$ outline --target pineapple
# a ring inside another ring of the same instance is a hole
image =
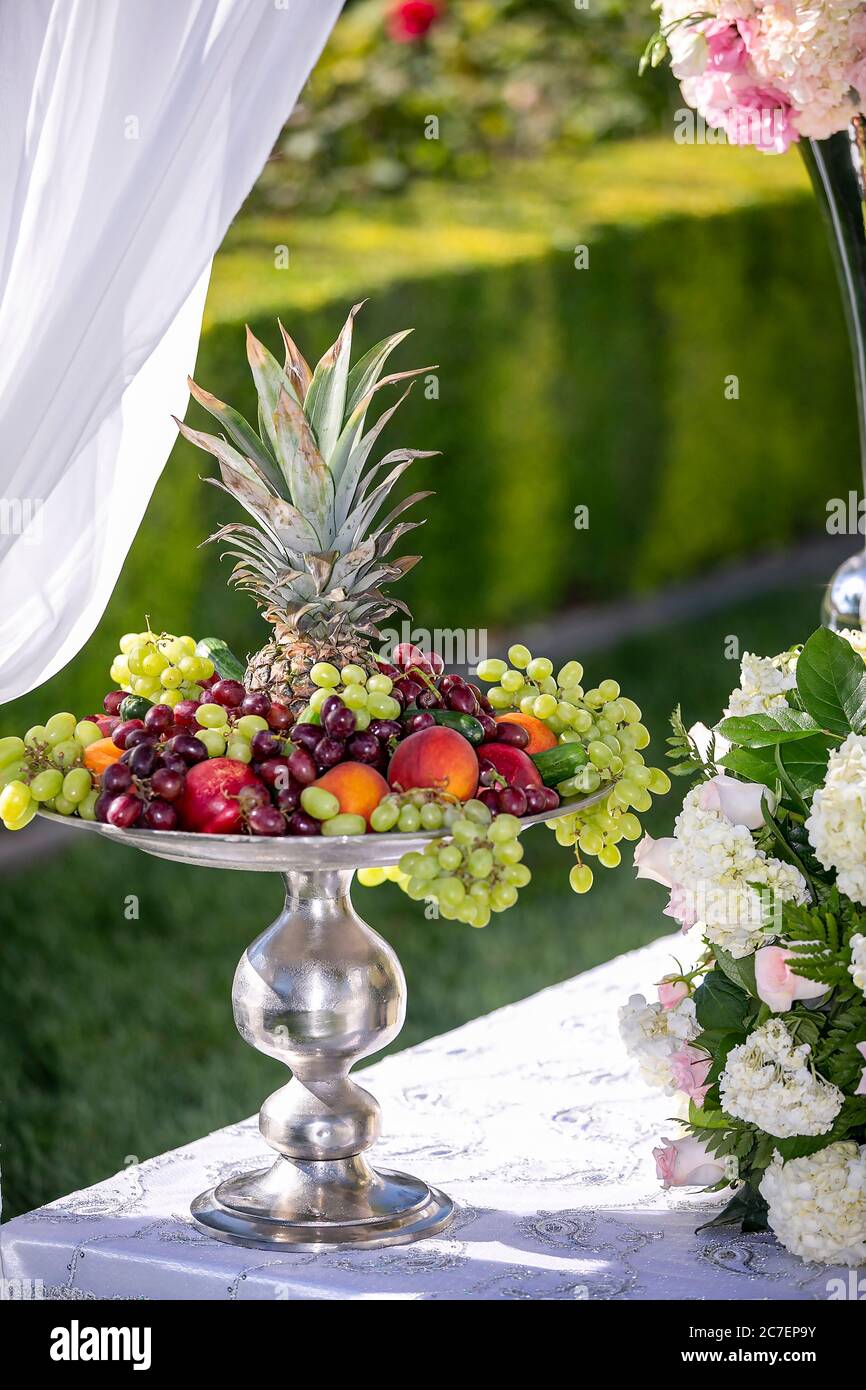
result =
[[[337,340],[312,370],[280,323],[285,350],[284,367],[247,328],[247,353],[258,396],[258,434],[240,414],[189,380],[190,393],[222,425],[226,436],[206,434],[176,421],[183,436],[218,459],[220,478],[205,479],[239,500],[255,524],[226,524],[207,540],[228,542],[226,552],[236,560],[230,581],[251,593],[274,631],[266,645],[249,659],[244,684],[302,713],[314,689],[309,672],[318,661],[374,667],[373,640],[382,636],[378,625],[393,610],[410,611],[383,586],[409,572],[421,556],[391,554],[400,537],[422,522],[397,519],[415,503],[432,494],[418,491],[400,502],[380,521],[380,512],[394,486],[415,458],[432,456],[429,452],[398,448],[368,468],[368,461],[379,435],[412,387],[365,429],[366,414],[377,390],[420,374],[430,367],[381,376],[387,358],[410,330],[397,333],[377,344],[350,368],[353,322],[361,305],[354,306]]]

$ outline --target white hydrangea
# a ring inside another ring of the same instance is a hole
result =
[[[852,954],[852,961],[848,968],[855,985],[866,995],[866,937],[859,933],[851,936],[850,943]]]
[[[696,1019],[696,1007],[693,999],[685,997],[675,1007],[665,1008],[659,1003],[648,1003],[644,995],[634,994],[618,1011],[620,1034],[628,1054],[639,1062],[641,1076],[647,1084],[661,1088],[671,1095],[675,1092],[670,1062],[670,1057],[682,1047],[697,1037],[700,1031]]]
[[[843,1103],[843,1093],[813,1071],[809,1061],[810,1049],[807,1044],[797,1045],[781,1018],[773,1018],[753,1031],[746,1042],[732,1049],[728,1054],[719,1084],[722,1107],[728,1114],[753,1124],[766,1133],[779,1138],[820,1135],[829,1131]]]
[[[829,756],[827,773],[822,787],[814,793],[810,815],[805,822],[810,842],[823,867],[836,870],[839,890],[858,903],[866,905],[866,736],[851,733]]]
[[[731,692],[725,716],[745,716],[771,712],[787,705],[786,692],[796,687],[796,668],[797,656],[788,652],[769,658],[761,657],[747,652],[741,659],[740,686]]]
[[[768,1205],[769,1224],[779,1240],[788,1250],[806,1260],[857,1267],[866,1262],[866,1146],[858,1146],[854,1141],[841,1141],[830,1145],[809,1156],[792,1159],[785,1163],[776,1155],[762,1178],[760,1190]]]
[[[805,881],[797,868],[767,856],[757,845],[748,827],[734,824],[718,811],[703,809],[700,804],[701,788],[695,787],[687,794],[675,825],[674,844],[670,856],[671,875],[679,888],[679,902],[687,904],[684,926],[698,924],[701,932],[710,942],[730,952],[736,958],[745,957],[775,938],[773,921],[766,922],[762,895],[751,886],[758,883],[766,892],[786,901],[806,902],[807,891]]]

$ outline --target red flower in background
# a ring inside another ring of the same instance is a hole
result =
[[[388,16],[388,28],[391,38],[398,42],[412,42],[424,36],[441,14],[442,6],[434,0],[403,0],[394,5]]]

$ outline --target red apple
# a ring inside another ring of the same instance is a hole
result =
[[[543,786],[543,780],[534,762],[526,753],[514,746],[500,743],[485,743],[480,750],[480,759],[482,772],[487,764],[493,766],[501,775],[509,786],[523,789]]]
[[[175,804],[182,830],[214,834],[237,833],[242,828],[242,816],[238,795],[244,788],[261,787],[266,799],[268,794],[264,785],[247,764],[233,759],[221,757],[200,762],[188,770],[183,793]]]

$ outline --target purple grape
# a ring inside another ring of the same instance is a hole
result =
[[[281,785],[286,786],[291,779],[287,757],[267,759],[256,768],[257,775],[271,788]]]
[[[289,757],[287,764],[292,775],[299,783],[306,785],[316,780],[318,769],[312,756],[305,748],[297,747]]]
[[[270,730],[261,730],[255,733],[251,741],[251,749],[254,759],[262,761],[276,757],[281,751],[281,742]]]
[[[269,715],[271,704],[269,697],[261,692],[245,694],[239,707],[241,715],[255,715],[265,718]]]
[[[128,762],[129,771],[136,777],[145,779],[150,777],[156,768],[157,756],[156,750],[152,744],[139,744],[129,753]]]
[[[271,805],[262,805],[251,811],[247,817],[247,825],[251,834],[258,836],[280,836],[285,835],[287,830],[286,821],[281,811]]]
[[[149,732],[144,728],[131,730],[126,737],[124,746],[126,751],[128,752],[138,746],[145,745],[153,746],[154,741],[153,732]]]
[[[228,680],[218,680],[208,691],[210,700],[225,707],[234,709],[241,705],[247,695],[243,685],[239,681],[227,679]]]
[[[175,723],[184,727],[197,727],[196,713],[200,702],[194,699],[180,700],[173,708],[173,714]]]
[[[292,711],[286,706],[278,702],[272,702],[267,718],[271,729],[280,732],[284,732],[290,728],[295,721]]]
[[[495,741],[497,737],[499,727],[492,716],[480,710],[476,717],[481,725],[484,732],[484,741]]]
[[[120,706],[127,697],[127,692],[122,690],[115,690],[106,694],[103,701],[103,707],[106,714],[114,716],[119,714]]]
[[[146,713],[144,719],[145,729],[153,733],[163,733],[174,724],[174,714],[173,709],[166,705],[160,704],[155,704]]]
[[[521,725],[511,721],[502,720],[497,723],[496,742],[509,745],[524,750],[530,742],[529,732]]]
[[[410,705],[417,701],[418,696],[424,688],[421,683],[417,682],[408,677],[403,677],[395,682],[391,694],[402,696],[406,706]]]
[[[270,797],[267,789],[263,785],[243,786],[239,792],[237,798],[238,804],[243,814],[248,815],[260,807],[270,805]]]
[[[317,835],[321,833],[320,822],[302,810],[294,811],[288,822],[288,834],[296,836]]]
[[[477,701],[473,692],[467,686],[456,686],[449,691],[446,700],[446,705],[451,709],[458,712],[474,715],[478,707]]]
[[[127,747],[127,738],[134,731],[144,730],[143,720],[128,720],[118,724],[113,731],[111,736],[116,746],[122,749]]]
[[[380,745],[378,739],[367,730],[353,734],[347,743],[346,750],[349,758],[355,761],[372,764],[380,757]]]
[[[520,817],[527,813],[527,799],[525,794],[521,789],[514,787],[506,787],[498,792],[498,810],[503,813]]]
[[[152,791],[167,802],[175,800],[183,790],[185,778],[180,772],[163,766],[154,771],[151,780]]]
[[[164,752],[160,759],[160,768],[181,774],[181,776],[185,776],[187,769],[187,764],[181,756],[173,752]]]
[[[127,765],[120,761],[107,767],[102,775],[101,784],[103,793],[109,793],[113,796],[125,791],[132,785],[132,775]]]
[[[356,722],[355,714],[337,698],[336,706],[326,710],[323,707],[322,722],[327,734],[333,738],[344,739],[355,732]],[[330,700],[325,702],[327,706],[331,704]]]
[[[536,814],[548,808],[547,807],[546,788],[530,787],[525,789],[525,794],[527,810],[527,814]]]
[[[477,798],[494,814],[498,811],[498,794],[496,790],[490,787],[486,787],[477,794]]]
[[[425,709],[438,708],[442,706],[442,698],[437,691],[428,687],[420,691],[416,699],[416,703],[420,709]]]
[[[101,795],[97,798],[94,809],[97,821],[101,823],[107,823],[108,819],[108,810],[116,794],[108,791],[103,791]]]
[[[403,727],[404,731],[410,734],[417,732],[434,725],[436,721],[431,713],[425,710],[419,710],[417,712],[407,715]]]
[[[463,678],[457,674],[450,673],[443,676],[438,683],[438,689],[443,696],[446,696],[451,690],[465,685]]]
[[[290,730],[290,738],[293,743],[298,744],[313,753],[318,744],[325,735],[323,728],[319,725],[311,723],[295,723]]]
[[[289,814],[296,810],[299,802],[300,788],[295,782],[286,787],[278,790],[274,788],[273,800],[276,807],[284,813]]]
[[[142,812],[142,802],[138,797],[130,793],[126,793],[113,797],[107,811],[107,820],[109,824],[118,828],[129,828],[139,820]]]
[[[367,732],[371,733],[381,742],[386,742],[392,738],[400,738],[404,731],[402,726],[397,720],[373,719],[370,724]]]
[[[546,787],[540,790],[544,792],[546,799],[546,803],[543,809],[548,810],[556,809],[560,804],[560,797],[558,792],[554,788]]]
[[[167,831],[174,830],[177,825],[177,814],[173,806],[169,805],[167,801],[161,800],[153,800],[145,811],[141,819],[143,825],[150,829],[161,831]]]
[[[345,755],[346,746],[343,740],[335,737],[327,736],[321,740],[316,749],[315,758],[319,768],[327,769],[339,763]]]
[[[193,735],[182,734],[174,737],[167,746],[168,753],[176,755],[183,759],[184,763],[190,766],[205,760],[208,756],[207,750],[202,742]]]

